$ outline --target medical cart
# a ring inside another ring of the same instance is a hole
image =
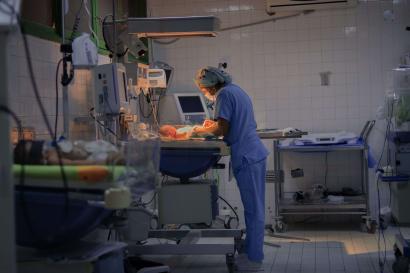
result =
[[[375,122],[367,122],[357,143],[353,144],[323,145],[301,146],[287,146],[281,145],[281,141],[277,139],[273,139],[273,146],[274,168],[270,173],[271,180],[274,184],[275,193],[275,213],[273,218],[274,230],[277,232],[286,232],[287,226],[284,220],[284,216],[297,215],[362,215],[363,223],[362,229],[370,233],[374,233],[377,225],[375,221],[371,219],[370,214],[369,196],[368,191],[369,187],[368,183],[368,147],[366,140]],[[296,201],[292,198],[286,198],[284,194],[284,189],[285,177],[283,167],[282,156],[286,153],[296,155],[299,153],[335,153],[352,152],[352,151],[360,153],[361,165],[357,167],[361,169],[361,184],[362,191],[360,196],[345,196],[343,202],[327,202],[323,200],[304,202],[300,202]]]

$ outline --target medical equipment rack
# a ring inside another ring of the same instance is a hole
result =
[[[306,146],[280,146],[280,138],[273,138],[273,148],[274,170],[267,173],[267,182],[274,182],[275,200],[275,213],[273,218],[274,232],[286,232],[287,226],[283,219],[287,215],[361,215],[363,220],[362,226],[362,230],[370,233],[374,233],[378,223],[370,217],[369,191],[368,166],[368,151],[367,138],[371,130],[374,125],[374,121],[368,121],[364,127],[360,138],[363,142],[353,145],[328,145]],[[301,203],[297,202],[292,199],[288,199],[284,198],[283,185],[285,183],[284,172],[282,169],[282,162],[281,157],[282,153],[293,152],[293,153],[304,152],[302,153],[311,152],[317,153],[320,152],[347,152],[354,151],[360,152],[361,158],[361,178],[363,193],[359,196],[345,197],[344,203],[327,203],[323,202]]]

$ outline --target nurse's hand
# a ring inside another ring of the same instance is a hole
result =
[[[216,122],[212,120],[206,119],[203,123],[203,127],[206,128],[208,128],[213,126],[217,123]]]

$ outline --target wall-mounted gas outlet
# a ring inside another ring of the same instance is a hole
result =
[[[23,135],[21,138],[25,140],[34,140],[35,138],[35,129],[31,127],[23,127],[22,130]],[[16,145],[19,139],[19,133],[17,128],[13,128],[11,132],[11,142]]]
[[[331,73],[330,71],[326,71],[324,72],[320,72],[321,84],[321,86],[329,86],[330,84],[330,77]]]

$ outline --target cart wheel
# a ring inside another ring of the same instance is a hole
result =
[[[362,232],[366,232],[372,234],[374,234],[376,232],[377,226],[377,222],[374,220],[366,220],[361,224],[361,228]]]
[[[226,254],[226,263],[228,268],[228,272],[230,273],[234,273],[235,271],[235,261],[234,254],[230,253],[228,254]]]
[[[405,257],[398,257],[394,263],[393,264],[392,268],[394,273],[408,273],[409,267],[409,259]]]
[[[393,248],[394,254],[396,259],[397,259],[402,256],[402,254],[400,250],[399,249],[395,243],[393,246]]]
[[[373,234],[376,232],[377,226],[377,222],[374,220],[372,220],[368,222],[367,225],[367,232]]]
[[[274,231],[278,233],[283,233],[287,231],[287,226],[284,222],[280,221],[279,221],[275,224]]]
[[[192,227],[188,224],[181,224],[178,228],[178,229],[183,230],[190,230],[191,228]]]
[[[160,226],[158,216],[152,216],[150,223],[150,229],[154,230],[159,229],[161,228],[161,224]]]

